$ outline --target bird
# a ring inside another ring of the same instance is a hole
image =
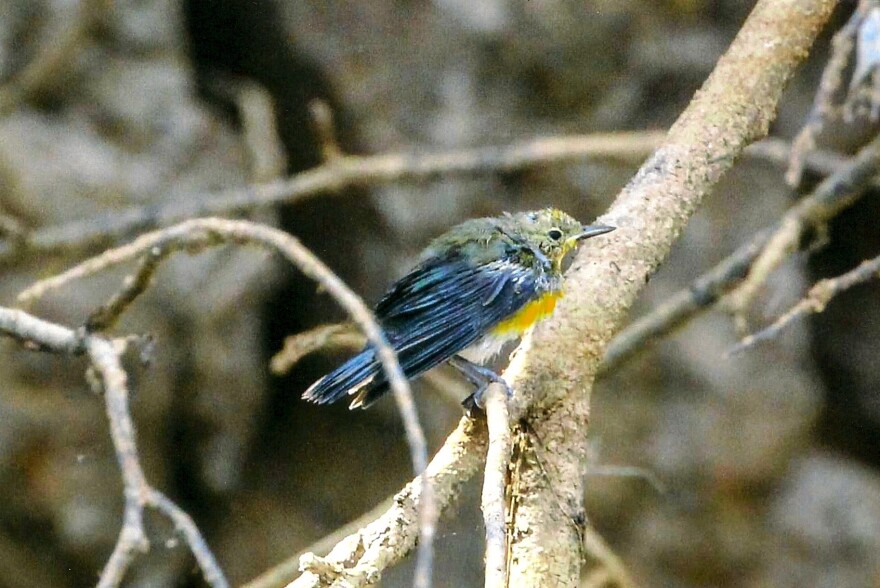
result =
[[[467,220],[431,241],[415,267],[390,287],[375,307],[374,314],[396,354],[403,373],[410,380],[445,362],[458,370],[476,389],[462,404],[470,411],[483,406],[483,394],[490,383],[499,382],[511,393],[510,387],[498,374],[482,365],[500,352],[505,344],[522,336],[538,322],[551,315],[563,293],[563,261],[583,240],[610,232],[616,227],[599,224],[584,225],[556,207],[537,210]],[[389,391],[390,386],[373,347],[367,344],[362,351],[311,385],[303,394],[303,399],[318,404],[329,404],[353,396],[350,409],[367,408]]]

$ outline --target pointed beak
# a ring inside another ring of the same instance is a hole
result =
[[[584,225],[581,232],[574,239],[578,241],[607,233],[615,230],[616,227],[604,225]]]

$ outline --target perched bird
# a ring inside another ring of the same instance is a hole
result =
[[[489,383],[503,380],[491,370],[477,365],[498,353],[506,342],[520,337],[538,321],[550,315],[562,293],[562,265],[566,254],[575,249],[582,240],[612,231],[614,227],[599,225],[583,225],[559,209],[546,209],[466,221],[433,240],[422,255],[421,262],[390,288],[375,308],[375,314],[397,356],[403,372],[411,380],[445,361],[457,369],[478,389],[464,401],[465,407],[482,406],[482,395]],[[331,403],[354,394],[350,408],[368,407],[389,390],[389,384],[372,347],[368,345],[360,353],[313,384],[303,395],[304,399],[320,404]]]

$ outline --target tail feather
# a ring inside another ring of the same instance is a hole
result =
[[[376,360],[373,350],[367,349],[351,359],[316,382],[305,391],[302,397],[306,400],[318,404],[329,404],[335,402],[348,395],[353,394],[359,391],[366,392],[365,387],[372,388],[374,384],[381,384],[376,379],[383,379],[380,367]]]

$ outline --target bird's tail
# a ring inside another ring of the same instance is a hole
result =
[[[350,408],[365,408],[374,402],[388,390],[388,384],[372,349],[366,349],[316,382],[305,391],[302,397],[306,400],[320,405],[333,403],[348,395],[357,394]]]

